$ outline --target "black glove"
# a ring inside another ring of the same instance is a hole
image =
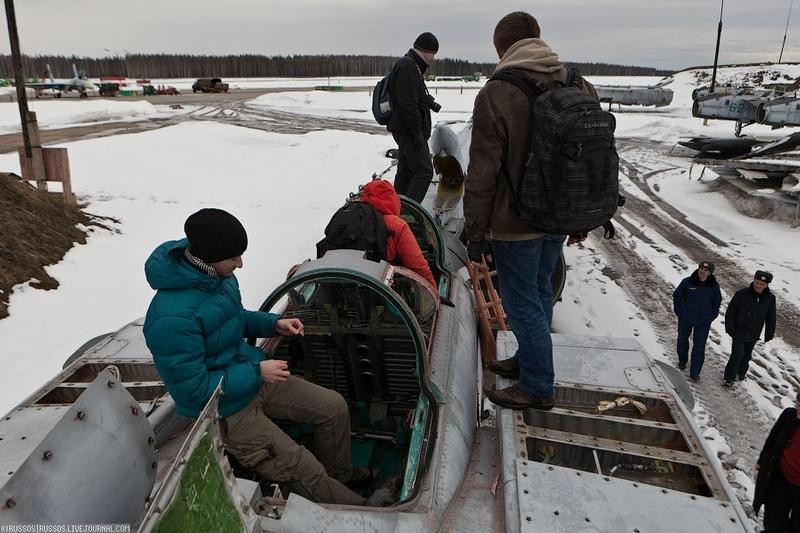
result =
[[[483,255],[491,256],[492,251],[488,241],[481,239],[482,240],[469,241],[467,245],[467,255],[471,261],[480,263]]]
[[[587,239],[588,233],[586,232],[576,232],[568,236],[567,242],[567,246],[570,246],[574,244],[578,244],[582,242]]]

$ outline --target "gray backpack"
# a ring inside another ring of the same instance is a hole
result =
[[[514,207],[523,221],[533,228],[549,234],[574,234],[585,233],[601,226],[605,227],[607,237],[613,236],[613,227],[610,222],[618,207],[625,199],[619,195],[618,170],[619,161],[614,141],[615,119],[612,114],[601,109],[599,102],[581,89],[581,78],[574,70],[570,70],[567,83],[553,82],[548,85],[517,69],[505,69],[495,74],[490,80],[501,80],[512,83],[525,93],[530,103],[532,132],[527,132],[530,151],[518,191],[512,185],[505,160],[502,170],[514,199]]]

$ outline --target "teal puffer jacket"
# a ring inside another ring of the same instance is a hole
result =
[[[249,403],[263,384],[258,363],[264,359],[262,350],[246,343],[245,337],[264,337],[275,335],[275,325],[280,315],[245,310],[242,305],[238,282],[234,276],[227,278],[213,278],[191,266],[183,256],[189,241],[168,241],[158,247],[146,261],[145,272],[148,283],[157,291],[148,309],[144,325],[144,333],[147,345],[154,357],[155,364],[176,404],[179,414],[190,417],[198,416],[222,377],[224,393],[219,402],[219,415],[223,417],[236,413]]]

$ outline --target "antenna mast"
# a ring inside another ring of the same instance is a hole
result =
[[[789,12],[787,18],[785,33],[783,38],[783,42],[781,48],[781,50],[779,56],[778,63],[781,63],[783,53],[786,41],[788,31],[788,27],[792,9],[793,4],[793,0],[791,0],[790,3],[790,7]]]
[[[722,17],[724,2],[724,0],[721,0],[720,15],[718,27],[718,32],[717,37],[715,54],[713,71],[712,78],[709,90],[709,94],[713,94],[715,90],[717,69],[721,35],[723,23],[722,22]]]

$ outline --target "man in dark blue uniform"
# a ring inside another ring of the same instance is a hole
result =
[[[755,272],[754,280],[748,287],[741,289],[735,293],[725,313],[725,323],[726,331],[732,338],[732,348],[730,357],[725,369],[723,386],[731,387],[737,377],[740,381],[745,379],[754,347],[765,327],[764,342],[768,342],[774,337],[776,324],[776,301],[768,286],[774,277],[768,272],[759,270]]]
[[[715,268],[713,262],[703,261],[695,271],[688,277],[683,279],[673,294],[674,311],[678,319],[678,333],[677,342],[678,368],[684,370],[687,366],[689,351],[689,337],[694,331],[691,357],[690,378],[698,381],[704,361],[706,340],[708,336],[711,324],[718,316],[721,303],[721,293],[719,284],[713,274]]]

